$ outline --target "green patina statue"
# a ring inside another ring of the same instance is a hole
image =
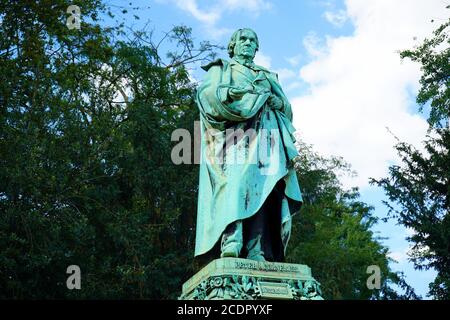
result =
[[[199,256],[209,252],[214,248],[220,249],[220,257],[238,257],[261,261],[283,262],[291,230],[291,216],[300,209],[302,197],[292,160],[298,153],[294,145],[295,141],[291,107],[278,81],[277,75],[260,66],[255,65],[253,61],[259,46],[257,35],[252,29],[238,29],[232,36],[228,48],[230,61],[220,59],[201,67],[208,72],[197,93],[197,103],[200,110],[201,124],[201,157],[195,255]]]

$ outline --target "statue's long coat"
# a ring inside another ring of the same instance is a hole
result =
[[[212,249],[227,226],[232,222],[250,217],[256,213],[279,180],[284,178],[285,186],[281,209],[281,238],[284,250],[289,239],[291,226],[291,217],[300,207],[302,198],[297,178],[291,160],[298,155],[294,142],[291,107],[281,88],[276,75],[261,67],[252,65],[253,72],[233,59],[230,62],[220,59],[202,68],[208,72],[197,92],[197,103],[200,110],[201,130],[201,155],[195,255],[201,255]],[[226,143],[226,133],[234,129],[254,129],[256,134],[254,139],[245,138]],[[241,100],[231,101],[227,94],[229,87],[252,85],[254,90],[244,95]],[[283,110],[272,110],[266,102],[271,93],[277,95],[283,102]],[[235,160],[247,155],[247,161]],[[262,151],[267,146],[267,157]],[[270,132],[278,135],[271,138]]]

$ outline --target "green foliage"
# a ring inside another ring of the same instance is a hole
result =
[[[421,110],[426,103],[430,101],[431,111],[428,120],[431,127],[442,127],[445,123],[448,128],[450,115],[449,109],[450,103],[450,17],[447,21],[434,31],[434,37],[430,39],[425,39],[421,45],[412,50],[405,50],[400,53],[401,58],[408,58],[421,64],[422,75],[420,81],[421,86],[417,98]]]
[[[389,177],[378,180],[372,179],[372,182],[382,187],[388,196],[390,201],[397,203],[400,207],[394,207],[386,202],[390,210],[388,215],[397,219],[399,223],[414,230],[414,234],[407,239],[413,243],[411,259],[418,270],[433,268],[439,273],[431,287],[431,293],[436,299],[450,299],[449,283],[450,279],[450,183],[450,158],[449,154],[450,144],[450,131],[446,129],[436,129],[433,136],[428,136],[424,143],[426,153],[421,152],[409,144],[400,141],[395,147],[403,164],[402,166],[395,165],[389,168]]]
[[[421,64],[421,68],[423,73],[420,81],[421,87],[417,97],[421,109],[425,103],[430,102],[431,110],[428,120],[429,124],[429,132],[423,144],[424,151],[420,151],[411,145],[400,141],[395,146],[403,165],[394,165],[389,168],[389,176],[382,179],[372,179],[371,183],[375,184],[383,188],[388,196],[391,203],[396,203],[398,208],[386,202],[389,209],[389,216],[398,220],[399,223],[413,230],[414,234],[407,239],[413,244],[410,259],[418,270],[434,268],[438,273],[436,278],[430,286],[430,295],[437,299],[450,299],[450,159],[449,155],[450,143],[450,129],[449,125],[450,107],[450,19],[435,31],[433,38],[424,40],[423,44],[412,50],[406,50],[400,53],[402,58],[406,57]]]
[[[384,247],[373,234],[371,228],[378,221],[372,214],[373,208],[358,200],[359,195],[356,189],[345,191],[339,183],[337,174],[351,174],[349,166],[340,158],[333,157],[329,159],[324,158],[313,152],[310,146],[300,144],[301,155],[296,159],[296,167],[304,198],[304,203],[300,214],[294,219],[292,236],[288,256],[289,261],[308,264],[312,269],[317,280],[322,283],[325,299],[384,299],[417,298],[413,291],[404,281],[402,275],[394,273],[389,268],[388,248]],[[367,267],[373,265],[380,266],[382,283],[381,290],[369,290],[366,284],[368,276]],[[398,295],[390,286],[395,283],[407,291],[404,296]]]
[[[190,28],[178,27],[168,33],[175,49],[170,60],[166,64],[156,44],[143,32],[133,34],[134,38],[127,41],[120,40],[121,28],[102,28],[96,21],[105,9],[99,1],[84,1],[82,5],[83,20],[80,30],[69,30],[65,25],[68,1],[37,2],[32,4],[27,1],[2,1],[0,6],[2,21],[0,29],[0,71],[3,79],[0,84],[0,213],[0,298],[175,298],[182,282],[192,273],[193,239],[198,171],[195,165],[176,166],[170,161],[171,134],[174,129],[183,127],[193,132],[193,121],[199,117],[193,100],[194,89],[185,66],[189,62],[207,58],[212,51],[210,44],[204,44],[197,50],[190,41]],[[82,290],[69,291],[66,287],[66,268],[72,264],[80,265],[82,273]],[[186,44],[194,54],[176,54],[177,49],[183,51]]]

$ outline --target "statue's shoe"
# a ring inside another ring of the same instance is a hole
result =
[[[221,254],[221,258],[230,257],[238,258],[236,257],[238,257],[238,253],[233,251],[225,251],[227,252],[222,252]]]
[[[224,248],[222,249],[221,258],[228,257],[232,257],[237,258],[239,257],[240,249],[241,246],[237,245],[231,245]]]

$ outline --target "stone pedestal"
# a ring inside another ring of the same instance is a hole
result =
[[[214,260],[183,284],[180,300],[257,300],[272,299],[295,300],[323,300],[320,285],[311,275],[311,270],[307,265],[267,262],[260,262],[246,259],[234,258],[222,258]]]

